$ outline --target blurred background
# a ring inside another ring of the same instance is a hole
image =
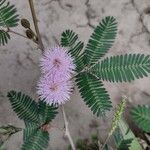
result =
[[[38,17],[40,31],[42,36],[42,39],[46,48],[53,46],[60,43],[60,37],[62,32],[67,29],[72,29],[78,34],[80,39],[86,44],[95,26],[97,26],[103,17],[110,15],[115,17],[118,22],[118,34],[114,45],[110,50],[108,55],[131,53],[141,53],[150,54],[150,0],[36,0],[35,3],[36,12]],[[16,115],[12,110],[9,102],[6,96],[8,91],[13,89],[27,94],[37,99],[36,89],[36,85],[40,75],[39,60],[41,53],[37,48],[37,46],[27,39],[25,39],[16,35],[12,35],[12,39],[6,47],[0,47],[0,126],[2,125],[11,124],[20,127],[24,127],[23,122],[18,119]],[[98,118],[92,114],[80,97],[80,96],[76,87],[75,90],[71,97],[71,99],[65,106],[66,112],[68,116],[70,132],[75,142],[78,138],[86,138],[97,131],[101,139],[105,139],[110,125],[111,113],[108,113],[106,118]],[[150,104],[150,78],[142,78],[144,79],[137,80],[131,83],[114,84],[105,82],[105,86],[109,92],[114,106],[120,101],[122,95],[126,95],[129,99],[129,103],[127,107],[127,111],[132,105],[145,104]],[[69,144],[67,139],[66,139],[61,131],[52,128],[50,131],[50,137],[49,150],[66,150]],[[20,19],[25,18],[31,21],[33,29],[32,19],[28,4],[28,0],[11,0],[10,2],[16,5],[18,12],[20,15]],[[7,145],[7,150],[19,150],[22,143],[22,131],[12,136]],[[53,122],[53,124],[62,128],[64,125],[61,110]],[[13,30],[24,34],[24,28],[20,25]],[[128,110],[125,115],[128,116]],[[130,120],[126,119],[130,122]]]

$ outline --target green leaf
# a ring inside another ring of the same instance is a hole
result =
[[[79,73],[82,69],[83,71],[83,69],[85,66],[85,64],[83,60],[84,60],[84,53],[83,53],[77,58],[76,59],[76,63],[75,61],[77,73],[78,71]]]
[[[17,114],[19,118],[25,120],[23,121],[36,122],[40,121],[37,119],[39,119],[38,116],[38,106],[35,101],[33,101],[30,97],[26,95],[21,93],[21,92],[10,91],[9,93],[8,91],[8,95],[7,95],[9,99],[13,109]]]
[[[65,47],[69,47],[69,53],[74,57],[78,57],[78,56],[83,48],[84,45],[83,42],[79,41],[78,43],[78,35],[74,32],[71,30],[67,30],[62,33],[61,41],[61,45]]]
[[[83,69],[84,66],[82,65],[84,64],[83,61],[83,56],[82,58],[83,52],[81,55],[81,52],[84,46],[84,43],[78,40],[78,35],[74,32],[71,30],[67,30],[63,32],[61,38],[61,45],[64,47],[66,47],[70,50],[68,51],[75,60],[74,61],[77,67],[76,70],[79,71],[82,69]]]
[[[123,55],[111,56],[109,59],[108,57],[104,59],[104,60],[97,64],[91,69],[93,73],[97,76],[102,80],[113,82],[124,82],[122,81],[128,82],[126,81],[130,82],[130,81],[148,76],[148,73],[150,73],[150,55],[145,56],[144,54],[125,54],[127,55]]]
[[[129,148],[133,140],[133,138],[129,139],[131,138],[127,139],[123,139],[123,137],[119,129],[118,129],[114,132],[113,137],[113,138],[115,142],[115,144],[117,148],[117,150],[129,150]]]
[[[10,5],[10,4],[8,1],[5,5],[6,0],[1,0],[0,3],[0,26],[8,28],[17,26],[18,24],[19,19],[17,14],[16,13],[17,11],[14,5]]]
[[[141,106],[140,105],[138,106],[133,108],[131,112],[131,117],[132,115],[133,120],[137,125],[137,126],[146,132],[148,132],[149,134],[150,130],[150,106],[145,105]]]
[[[39,129],[36,133],[35,131],[35,135],[34,133],[28,140],[26,140],[22,146],[21,150],[44,150],[48,147],[49,137],[49,133],[47,131],[43,131]]]
[[[22,129],[11,125],[6,125],[8,126],[1,126],[0,129],[0,150],[7,150],[5,149],[6,145],[6,144],[11,136],[14,134],[15,134],[20,131],[22,131]]]
[[[108,111],[112,108],[110,98],[101,81],[96,79],[93,75],[87,73],[80,73],[82,74],[77,75],[76,80],[78,87],[82,97],[87,105],[90,107],[94,114],[98,115],[97,116],[103,115],[107,112],[105,111]]]
[[[37,123],[29,122],[25,122],[25,129],[23,131],[23,140],[24,142],[28,140],[28,138],[29,140],[31,136],[32,137],[35,133],[36,135],[37,130],[38,132],[39,126]]]
[[[0,143],[0,150],[6,150],[4,143]]]
[[[94,32],[91,37],[85,49],[85,55],[86,63],[89,65],[95,64],[99,59],[105,55],[112,45],[116,36],[117,28],[117,23],[114,17],[109,16],[105,18],[104,18],[100,24],[95,28]]]
[[[134,139],[129,139],[125,140],[122,140],[117,149],[118,150],[129,150],[129,148],[133,140]]]
[[[131,150],[142,150],[142,148],[137,139],[131,130],[123,119],[120,120],[118,126],[119,124],[120,135],[121,133],[120,140],[118,137],[117,141],[118,140],[117,142],[116,139],[114,139],[117,145],[117,149],[118,148],[117,150],[128,150],[128,149]],[[129,148],[127,149],[122,149],[120,148],[124,148],[122,146],[126,147],[124,146],[127,145],[125,146]]]
[[[43,101],[39,101],[39,110],[38,111],[40,116],[40,120],[41,124],[45,124],[48,123],[53,120],[56,116],[58,112],[57,111],[57,107],[54,107],[56,106],[45,104],[47,103]]]
[[[9,39],[10,39],[10,36],[7,31],[6,33],[4,30],[0,30],[0,46],[3,45],[7,44]]]
[[[0,134],[11,136],[11,135],[16,133],[22,130],[23,129],[10,125],[6,125],[8,126],[1,126],[0,129]]]

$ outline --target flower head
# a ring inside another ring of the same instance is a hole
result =
[[[37,93],[39,94],[40,98],[44,100],[48,104],[59,104],[57,105],[63,104],[67,101],[69,100],[71,92],[72,92],[72,84],[71,79],[73,72],[74,74],[75,67],[72,57],[67,53],[66,49],[65,49],[61,47],[55,47],[46,51],[45,52],[43,56],[42,55],[40,66],[41,64],[42,75],[39,82],[37,86]]]
[[[63,104],[67,101],[69,100],[71,92],[72,92],[72,82],[68,80],[69,81],[63,81],[59,79],[61,78],[56,78],[54,77],[53,79],[52,74],[51,76],[47,77],[49,76],[43,76],[41,77],[37,87],[37,93],[39,94],[40,98],[44,100],[47,104],[54,104],[58,105]]]
[[[48,75],[48,76],[53,73],[53,74],[55,73],[56,75],[63,76],[63,79],[69,79],[71,76],[73,72],[74,74],[75,66],[76,65],[74,65],[72,57],[68,54],[66,49],[62,47],[55,47],[53,48],[52,48],[48,50],[46,50],[42,58],[41,57],[41,62],[40,64],[42,72],[43,73]]]

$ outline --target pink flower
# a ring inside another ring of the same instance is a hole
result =
[[[40,64],[42,72],[43,73],[49,76],[52,73],[58,75],[64,79],[68,80],[74,72],[75,68],[75,65],[74,65],[72,57],[68,54],[66,49],[62,47],[55,47],[53,48],[52,48],[48,50],[46,50],[42,58],[41,57],[41,62]]]
[[[72,91],[72,82],[70,81],[64,81],[63,83],[63,81],[56,78],[54,78],[51,76],[47,77],[49,76],[42,76],[40,79],[40,80],[37,87],[37,92],[42,100],[43,100],[48,104],[54,104],[58,105],[63,104],[70,99],[70,95]]]
[[[73,85],[71,81],[71,78],[74,72],[75,68],[75,66],[71,57],[64,48],[60,47],[54,47],[54,48],[47,50],[42,57],[40,65],[41,65],[42,75],[39,82],[37,86],[37,92],[42,100],[46,101],[47,104],[54,104],[58,105],[63,104],[70,99],[70,95],[72,91]]]

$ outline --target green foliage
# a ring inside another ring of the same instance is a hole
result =
[[[76,81],[80,92],[82,97],[88,106],[90,107],[94,114],[98,115],[96,116],[104,115],[107,110],[110,110],[111,106],[112,108],[110,98],[101,81],[96,79],[93,75],[85,73],[82,73],[78,75]]]
[[[116,82],[129,81],[129,82],[137,78],[142,78],[149,75],[147,74],[150,73],[150,55],[145,56],[144,54],[127,54],[125,55],[121,55],[113,56],[109,58],[108,57],[104,59],[104,60],[97,64],[92,68],[93,73],[103,80],[109,81],[112,82]]]
[[[61,41],[61,45],[65,47],[69,47],[69,53],[74,57],[78,57],[78,56],[83,48],[84,45],[83,42],[79,41],[78,43],[78,35],[71,30],[67,30],[63,32],[62,35]]]
[[[131,138],[127,139],[123,139],[123,135],[121,133],[119,129],[117,129],[114,133],[113,138],[115,142],[117,148],[115,149],[120,150],[129,150],[129,148],[133,140],[132,138],[130,139]]]
[[[12,91],[8,92],[8,97],[12,106],[13,109],[17,114],[19,118],[24,120],[25,124],[25,128],[23,131],[23,137],[24,143],[22,147],[22,150],[42,150],[46,149],[48,145],[49,135],[47,131],[47,128],[43,128],[43,126],[47,127],[48,123],[52,121],[52,119],[54,119],[57,113],[57,107],[56,107],[52,105],[47,105],[44,101],[40,100],[38,103],[38,104],[34,101],[28,96],[19,92]]]
[[[5,1],[7,0],[0,0],[0,27],[5,28],[6,28],[6,30],[12,27],[16,27],[18,24],[19,19],[17,13],[16,15],[17,11],[14,5],[10,5],[10,3],[8,2]],[[2,29],[0,29],[0,46],[3,45],[7,44],[9,39],[10,39],[10,37],[9,33],[5,31]]]
[[[140,128],[146,132],[148,132],[149,134],[150,130],[150,106],[145,105],[141,106],[140,105],[138,106],[133,108],[131,112],[131,117],[132,115],[133,120],[138,126]]]
[[[11,136],[11,135],[16,133],[22,130],[21,128],[17,128],[17,127],[10,125],[6,125],[8,126],[1,126],[0,129],[0,134]]]
[[[77,67],[76,70],[78,71],[82,69],[83,69],[84,65],[83,64],[83,58],[81,52],[84,46],[84,43],[78,40],[78,35],[71,30],[67,30],[63,32],[61,38],[61,45],[64,47],[68,47],[69,51],[68,51],[75,60],[75,63]]]
[[[104,18],[100,24],[95,28],[94,32],[91,37],[85,49],[85,59],[87,64],[90,65],[95,64],[100,58],[104,56],[112,45],[116,36],[117,27],[117,23],[115,18],[113,17],[107,16],[109,17]]]
[[[37,132],[40,127],[39,128],[39,124],[31,122],[25,122],[25,129],[23,131],[23,141],[25,142],[26,141]]]
[[[79,74],[76,76],[77,80],[76,80],[82,96],[87,105],[90,107],[94,114],[100,115],[105,114],[106,110],[110,110],[111,106],[110,99],[108,95],[106,90],[103,88],[102,81],[119,82],[130,82],[133,80],[145,77],[150,73],[150,55],[138,54],[129,54],[113,56],[105,58],[101,61],[100,60],[108,51],[112,45],[116,36],[117,30],[117,23],[114,17],[109,16],[104,18],[100,24],[96,27],[87,44],[84,51],[82,51],[83,43],[78,41],[78,35],[71,30],[67,30],[62,33],[61,40],[61,45],[69,48],[69,53],[75,58],[76,70]],[[101,91],[98,93],[99,87]]]
[[[76,63],[75,61],[76,67],[76,71],[78,72],[82,71],[85,66],[85,64],[83,60],[84,60],[84,53],[83,53],[77,58],[76,59]]]
[[[11,125],[6,125],[8,126],[1,126],[0,129],[0,150],[6,150],[5,147],[7,145],[5,145],[9,138],[14,134],[20,131],[22,131],[22,129]]]
[[[21,92],[10,91],[7,96],[8,96],[9,99],[13,109],[17,114],[20,119],[22,119],[26,121],[33,122],[37,122],[39,121],[38,112],[38,106],[35,101],[31,100],[33,99],[31,98],[30,97],[26,95],[21,93]]]
[[[118,105],[114,114],[112,122],[111,129],[109,133],[109,136],[111,136],[117,127],[120,120],[124,111],[126,104],[126,98],[123,98],[119,104]]]
[[[0,46],[3,45],[7,44],[9,39],[10,39],[10,36],[7,31],[6,33],[4,30],[0,30]]]
[[[45,150],[47,148],[49,140],[49,133],[46,131],[42,131],[40,128],[38,131],[37,129],[37,133],[36,131],[32,136],[29,137],[31,138],[26,139],[25,143],[23,144],[21,150]]]
[[[118,146],[117,150],[129,150],[130,144],[131,144],[133,139],[128,139],[126,140],[122,140],[120,144]]]
[[[68,48],[68,53],[74,58],[78,75],[76,75],[76,82],[82,97],[92,112],[98,116],[103,115],[112,108],[112,106],[109,95],[103,85],[102,81],[119,82],[129,82],[137,78],[137,79],[142,78],[146,76],[150,73],[150,55],[145,56],[144,54],[131,54],[112,56],[99,61],[108,51],[112,45],[116,36],[117,28],[117,23],[114,17],[107,16],[109,17],[104,18],[100,24],[95,28],[94,32],[90,38],[86,47],[84,51],[82,51],[84,46],[83,42],[79,41],[77,34],[70,30],[66,30],[63,34],[62,32],[61,45]],[[8,97],[11,103],[13,109],[17,114],[19,118],[24,120],[25,124],[24,135],[24,143],[21,149],[24,150],[42,150],[46,149],[48,145],[49,135],[47,131],[48,123],[52,121],[55,117],[57,113],[57,109],[54,105],[50,106],[45,103],[46,102],[40,101],[37,103],[28,96],[19,92],[11,91],[8,93]],[[118,124],[121,135],[118,143],[116,141],[117,149],[141,150],[141,147],[134,135],[125,122],[120,119],[125,105],[124,100],[118,107],[114,117],[110,134],[111,136]],[[9,33],[9,28],[17,26],[18,19],[18,15],[16,15],[16,10],[14,6],[9,4],[5,5],[6,0],[0,0],[0,27],[8,29],[8,32],[0,29],[0,45],[6,44],[10,38]],[[150,122],[149,118],[150,108],[142,106],[134,109],[131,114],[136,123],[140,127],[145,131],[149,131],[150,130],[148,126]],[[92,150],[99,148],[98,143],[92,143],[92,148],[88,145]],[[109,149],[106,144],[105,149]]]
[[[101,145],[102,146],[99,139],[97,134],[93,134],[95,135],[91,135],[91,137],[83,139],[78,139],[76,143],[76,149],[79,150],[100,150]],[[104,148],[102,149],[105,150],[111,150],[109,146],[109,145],[106,144]],[[72,150],[72,149],[69,145],[68,150]]]
[[[24,120],[26,125],[26,123],[36,123],[38,125],[42,125],[51,122],[53,118],[54,119],[57,114],[57,107],[56,107],[52,105],[47,105],[44,101],[40,100],[38,103],[38,104],[28,96],[19,92],[14,91],[10,91],[9,93],[8,91],[8,97],[11,103],[13,109],[17,114],[19,118]]]
[[[57,113],[57,110],[56,112],[57,108],[58,107],[54,107],[56,106],[45,104],[47,103],[43,101],[39,101],[39,111],[38,109],[41,124],[45,124],[50,122],[56,117]]]
[[[118,138],[118,144],[117,141],[115,141],[116,142],[116,146],[117,146],[118,150],[126,150],[126,149],[128,150],[129,149],[129,150],[142,150],[142,148],[132,131],[131,131],[131,129],[129,129],[128,125],[126,124],[126,122],[122,119],[119,121],[118,127],[119,127],[119,132],[120,132],[121,136],[120,136],[120,139]],[[124,147],[126,147],[126,149],[120,149]],[[128,146],[128,149],[127,149]]]
[[[8,28],[12,27],[16,27],[18,24],[19,18],[18,20],[18,15],[16,13],[17,11],[14,5],[10,5],[10,4],[8,1],[5,5],[6,0],[0,0],[0,26]]]
[[[86,139],[81,140],[83,139],[79,139],[76,144],[77,150],[99,150],[99,147],[97,141],[90,141],[91,139],[90,140]]]

